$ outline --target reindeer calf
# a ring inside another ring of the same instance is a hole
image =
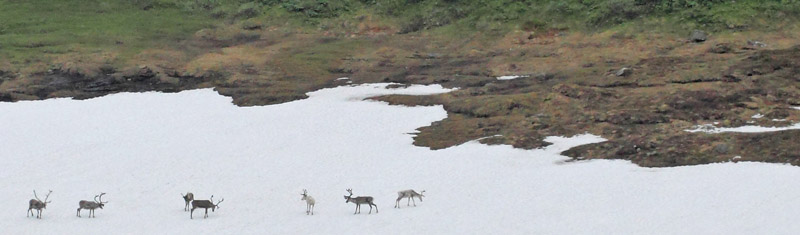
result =
[[[399,208],[399,201],[404,198],[408,198],[408,201],[407,206],[409,206],[409,204],[412,200],[414,202],[414,206],[416,206],[415,202],[413,198],[416,197],[422,202],[422,197],[424,197],[425,190],[424,190],[419,193],[411,189],[400,191],[398,193],[398,198],[396,199],[396,203],[395,208]]]
[[[189,209],[190,202],[194,200],[194,197],[193,193],[189,192],[188,191],[186,195],[181,194],[181,195],[185,201],[185,211],[188,211]]]

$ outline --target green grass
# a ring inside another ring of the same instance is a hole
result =
[[[737,1],[699,0],[573,0],[555,1],[533,0],[346,0],[339,1],[325,0],[68,0],[51,1],[40,0],[0,0],[0,63],[7,62],[21,66],[42,62],[63,54],[89,54],[97,52],[113,52],[115,60],[124,61],[146,48],[171,48],[202,28],[253,20],[295,31],[313,31],[335,27],[363,15],[371,15],[373,20],[395,25],[402,32],[412,33],[426,31],[441,37],[464,38],[478,32],[488,39],[499,37],[514,29],[533,31],[556,29],[566,29],[591,31],[618,30],[673,32],[683,34],[688,30],[697,28],[718,31],[742,28],[768,30],[777,22],[796,22],[800,13],[800,0],[741,0]]]
[[[0,0],[0,60],[4,59],[14,64],[25,64],[43,60],[49,55],[76,52],[83,53],[87,52],[110,51],[118,53],[120,58],[126,58],[146,48],[155,48],[173,45],[202,28],[215,24],[215,20],[206,14],[197,12],[189,14],[186,10],[177,6],[157,5],[148,10],[143,10],[140,6],[127,1],[95,0],[62,0],[58,1],[36,0]]]

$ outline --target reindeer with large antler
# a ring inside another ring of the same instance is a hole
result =
[[[210,199],[211,200],[194,200],[191,202],[192,206],[192,208],[190,211],[190,219],[193,219],[193,211],[197,208],[201,208],[205,209],[205,213],[204,218],[208,218],[208,209],[211,208],[213,213],[214,212],[216,208],[220,208],[218,206],[223,200],[224,202],[224,198],[216,203],[215,205],[213,202],[213,194]]]
[[[355,204],[356,204],[356,209],[354,213],[354,214],[359,213],[360,213],[360,205],[363,204],[367,204],[371,207],[370,208],[369,214],[371,214],[372,207],[375,206],[376,213],[378,213],[378,210],[377,205],[373,204],[374,198],[370,196],[364,196],[352,197],[353,193],[352,194],[352,189],[348,189],[346,190],[351,195],[347,196],[344,196],[344,199],[346,199],[346,203],[351,202]]]
[[[34,193],[35,199],[31,199],[29,202],[29,207],[28,212],[25,217],[33,216],[34,215],[32,210],[36,210],[38,211],[38,215],[36,215],[36,218],[41,219],[41,215],[42,209],[46,209],[47,203],[48,203],[52,202],[47,200],[52,192],[52,190],[49,190],[49,192],[46,196],[45,200],[43,200],[39,199],[34,189]]]
[[[101,195],[95,195],[94,200],[95,201],[91,201],[81,200],[79,203],[79,207],[77,210],[77,216],[81,218],[80,213],[81,209],[87,209],[90,211],[89,214],[89,218],[96,217],[94,211],[98,208],[103,209],[103,206],[109,201],[103,202],[102,200],[102,196],[106,194],[104,193],[99,194]]]

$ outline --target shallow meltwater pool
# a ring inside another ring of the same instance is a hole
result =
[[[668,168],[643,168],[622,160],[597,160],[562,163],[568,158],[558,154],[572,147],[605,141],[602,137],[587,134],[568,137],[549,137],[545,140],[554,144],[541,149],[523,150],[501,145],[487,146],[475,141],[436,151],[412,145],[415,129],[448,117],[442,106],[413,107],[393,106],[364,98],[388,94],[425,95],[451,91],[437,85],[387,89],[387,84],[369,84],[325,89],[309,93],[308,99],[261,107],[235,107],[229,98],[207,89],[170,93],[123,93],[82,101],[62,99],[0,103],[0,188],[5,197],[0,202],[0,226],[4,234],[339,234],[659,234],[705,233],[722,234],[789,234],[800,230],[800,224],[794,221],[800,210],[800,190],[792,186],[800,176],[800,168],[778,164],[752,163],[728,163]],[[196,200],[225,199],[205,220],[198,209],[191,220],[181,194],[192,192]],[[41,220],[23,216],[34,189],[39,193],[53,190]],[[104,192],[105,208],[95,210],[96,218],[76,217],[79,200],[88,200]],[[350,188],[356,196],[372,196],[380,212],[369,214],[365,204],[361,214],[354,215],[355,204],[345,202]],[[425,190],[424,199],[409,207],[404,199],[396,209],[397,192],[406,189]],[[316,201],[315,215],[305,215],[306,203],[301,200],[304,188]]]

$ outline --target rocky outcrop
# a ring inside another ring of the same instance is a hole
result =
[[[690,42],[698,43],[706,41],[708,38],[708,34],[705,32],[701,30],[693,30],[689,36],[688,39]]]

